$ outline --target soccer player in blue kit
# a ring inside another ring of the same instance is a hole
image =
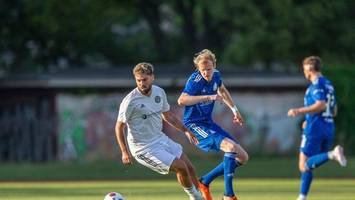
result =
[[[224,188],[225,186],[223,200],[237,200],[233,188],[232,183],[235,169],[248,161],[248,154],[241,146],[237,140],[215,123],[212,119],[212,112],[215,101],[220,101],[225,103],[233,112],[233,122],[242,125],[243,119],[235,104],[229,92],[224,85],[221,79],[221,74],[216,68],[216,59],[214,54],[208,49],[204,49],[194,57],[194,62],[196,69],[189,78],[181,95],[178,100],[178,104],[185,106],[183,121],[185,125],[193,132],[199,141],[197,146],[204,151],[224,151],[224,156],[223,161],[212,170],[199,179],[199,188],[206,200],[213,200],[209,190],[209,186],[212,181],[219,176],[224,175]]]
[[[307,195],[313,178],[312,170],[327,162],[329,159],[338,161],[341,166],[345,167],[347,163],[342,147],[338,145],[332,150],[330,150],[333,142],[334,134],[334,118],[337,113],[337,108],[334,88],[331,82],[321,74],[321,59],[316,56],[305,57],[303,61],[303,70],[305,78],[311,83],[306,91],[304,98],[304,107],[297,108],[293,108],[288,111],[288,116],[294,117],[301,114],[305,114],[305,120],[302,125],[303,131],[302,139],[299,156],[299,168],[301,172],[301,182],[300,193],[297,200],[306,200]]]

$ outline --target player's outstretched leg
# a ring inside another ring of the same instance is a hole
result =
[[[205,200],[212,200],[212,196],[209,190],[209,186],[212,181],[219,176],[223,175],[224,173],[224,162],[221,162],[219,165],[206,174],[201,177],[199,181],[199,188]]]
[[[184,161],[183,159],[179,158],[180,159],[175,159],[171,165],[170,170],[176,172],[177,177],[178,181],[188,195],[190,199],[191,200],[204,200],[201,194],[192,181],[190,176],[189,174],[188,167]]]
[[[347,165],[347,161],[345,157],[343,149],[341,146],[337,145],[332,151],[327,152],[318,154],[311,157],[306,161],[305,167],[306,171],[307,169],[312,170],[322,165],[328,161],[329,159],[334,160],[336,160],[340,165],[344,167]]]
[[[185,163],[187,167],[189,175],[190,178],[195,187],[196,188],[202,193],[201,195],[203,196],[205,200],[209,200],[204,197],[200,187],[200,180],[199,182],[196,174],[196,171],[193,165],[189,159],[186,155],[187,154],[182,154],[181,158]]]
[[[345,167],[347,163],[347,161],[344,155],[343,148],[338,145],[331,151],[315,155],[307,159],[307,158],[304,154],[300,155],[300,169],[302,173],[301,180],[301,184],[300,193],[297,199],[298,200],[306,200],[312,181],[313,177],[312,170],[322,165],[328,161],[329,159],[334,160],[336,160],[341,166]]]

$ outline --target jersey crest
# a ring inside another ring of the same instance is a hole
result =
[[[159,96],[155,96],[155,103],[160,103],[161,101],[161,97]]]

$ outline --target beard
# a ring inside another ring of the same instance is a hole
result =
[[[145,87],[139,88],[138,86],[139,91],[144,95],[148,95],[150,93],[152,86],[150,85]]]

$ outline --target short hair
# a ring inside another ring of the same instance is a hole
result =
[[[141,62],[143,63],[139,63],[134,67],[133,72],[134,76],[135,75],[139,74],[152,75],[154,71],[154,68],[152,64],[145,62]]]
[[[322,62],[320,57],[316,56],[311,56],[304,58],[303,62],[303,66],[305,65],[309,65],[311,66],[311,70],[318,71],[322,70],[321,69]]]
[[[193,61],[195,65],[195,67],[199,67],[196,65],[198,64],[200,60],[205,59],[211,60],[213,63],[215,67],[216,63],[216,57],[214,53],[208,49],[203,49],[203,50],[195,54],[195,56],[193,60]]]

